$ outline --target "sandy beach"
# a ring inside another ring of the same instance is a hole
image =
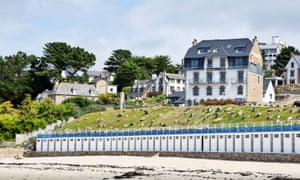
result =
[[[157,157],[159,156],[149,157],[119,156],[79,156],[75,157],[50,157],[28,158],[19,159],[9,158],[0,158],[0,179],[26,180],[37,179],[53,180],[58,179],[62,180],[69,179],[75,180],[84,179],[130,179],[217,179],[293,179],[300,178],[300,164],[288,163],[276,163],[236,161],[213,160],[169,157]]]

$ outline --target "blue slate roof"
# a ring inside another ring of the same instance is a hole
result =
[[[225,39],[207,40],[203,40],[198,43],[190,48],[188,50],[185,56],[185,58],[199,58],[209,56],[249,56],[249,54],[253,45],[252,41],[247,38],[243,38],[239,39]],[[209,50],[205,53],[200,53],[199,51],[203,48]]]
[[[272,83],[271,80],[264,80],[263,83],[263,94],[265,94],[265,92],[266,92],[270,82],[271,83]]]

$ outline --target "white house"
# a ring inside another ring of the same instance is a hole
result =
[[[285,47],[285,43],[281,42],[279,36],[272,36],[272,41],[271,43],[259,42],[259,47],[263,52],[264,50],[265,61],[266,59],[265,64],[267,69],[270,70],[272,65],[274,65],[277,58],[277,56],[281,51],[281,49]]]
[[[198,43],[194,40],[193,45],[187,52],[184,58],[184,67],[186,83],[185,97],[186,105],[190,106],[192,105],[196,105],[201,101],[205,101],[211,99],[232,99],[239,102],[262,102],[263,90],[263,63],[256,36],[251,42],[248,38],[238,39],[204,40],[203,40]]]
[[[263,102],[266,103],[274,103],[275,101],[275,91],[271,80],[264,80],[263,87]]]
[[[175,92],[183,92],[185,89],[185,79],[183,74],[175,74],[163,72],[161,72],[158,76],[154,75],[152,75],[152,79],[150,80],[135,80],[133,85],[129,93],[128,92],[128,97],[132,99],[135,98],[144,98],[149,96],[153,96],[161,94],[168,96],[174,93]]]
[[[283,76],[285,80],[286,84],[299,84],[300,82],[300,56],[292,54],[290,59],[285,68],[285,73],[284,71]]]

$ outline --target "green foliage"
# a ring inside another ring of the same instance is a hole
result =
[[[131,58],[131,52],[129,50],[119,49],[113,51],[111,56],[106,60],[104,64],[107,67],[104,67],[104,70],[107,70],[108,72],[112,72],[116,73],[121,65],[127,60],[130,58]]]
[[[280,53],[280,54],[277,55],[277,58],[275,63],[272,67],[275,71],[276,76],[280,76],[284,71],[284,69],[289,60],[290,60],[291,56],[292,53],[298,55],[300,55],[300,52],[296,48],[292,46],[288,46],[288,47],[283,48]]]
[[[161,103],[165,102],[166,98],[166,96],[164,95],[160,95],[156,96],[150,97],[145,98],[145,102],[148,103]]]
[[[126,96],[129,92],[131,88],[130,86],[127,86],[122,88],[122,93],[123,91]]]
[[[118,97],[116,95],[112,94],[101,94],[98,96],[99,100],[99,101],[103,102],[105,104],[113,104],[118,103]]]
[[[114,84],[117,84],[118,86],[118,91],[121,91],[122,88],[128,86],[132,86],[135,79],[141,79],[143,76],[142,69],[133,62],[131,61],[126,61],[121,65],[116,74],[115,81],[114,79]]]
[[[36,102],[31,100],[31,97],[28,93],[25,98],[18,107],[16,110],[10,102],[5,102],[0,105],[0,140],[14,139],[15,133],[19,133],[30,132],[36,130],[40,128],[45,128],[49,124],[57,121],[58,120],[63,120],[67,119],[75,114],[75,105],[68,103],[70,104],[55,105],[50,99],[46,99],[41,102]]]
[[[67,71],[70,76],[73,77],[77,74],[76,73],[80,71],[85,72],[87,71],[87,69],[95,64],[96,58],[94,54],[90,53],[79,47],[72,47],[66,43],[64,42],[50,42],[46,44],[45,43],[44,51],[44,55],[42,59],[47,65],[48,63],[48,71],[47,71],[49,75],[56,78],[56,79],[63,80],[61,76],[62,71]]]
[[[78,106],[80,107],[84,107],[88,106],[92,104],[95,104],[95,102],[86,98],[82,97],[75,97],[73,98],[69,98],[64,101],[63,104],[72,103],[73,103]]]

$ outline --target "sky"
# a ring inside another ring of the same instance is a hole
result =
[[[78,46],[96,55],[96,65],[90,69],[101,71],[104,66],[104,63],[115,49],[128,49],[135,55],[153,57],[157,55],[169,55],[173,63],[180,63],[186,52],[191,45],[194,38],[199,41],[207,39],[252,38],[257,35],[259,41],[270,43],[273,36],[279,36],[284,43],[300,48],[300,13],[299,9],[300,1],[296,0],[251,0],[245,1],[239,0],[0,0],[0,56],[12,55],[19,51],[39,56],[43,56],[43,46],[49,42],[65,42],[74,47]]]

